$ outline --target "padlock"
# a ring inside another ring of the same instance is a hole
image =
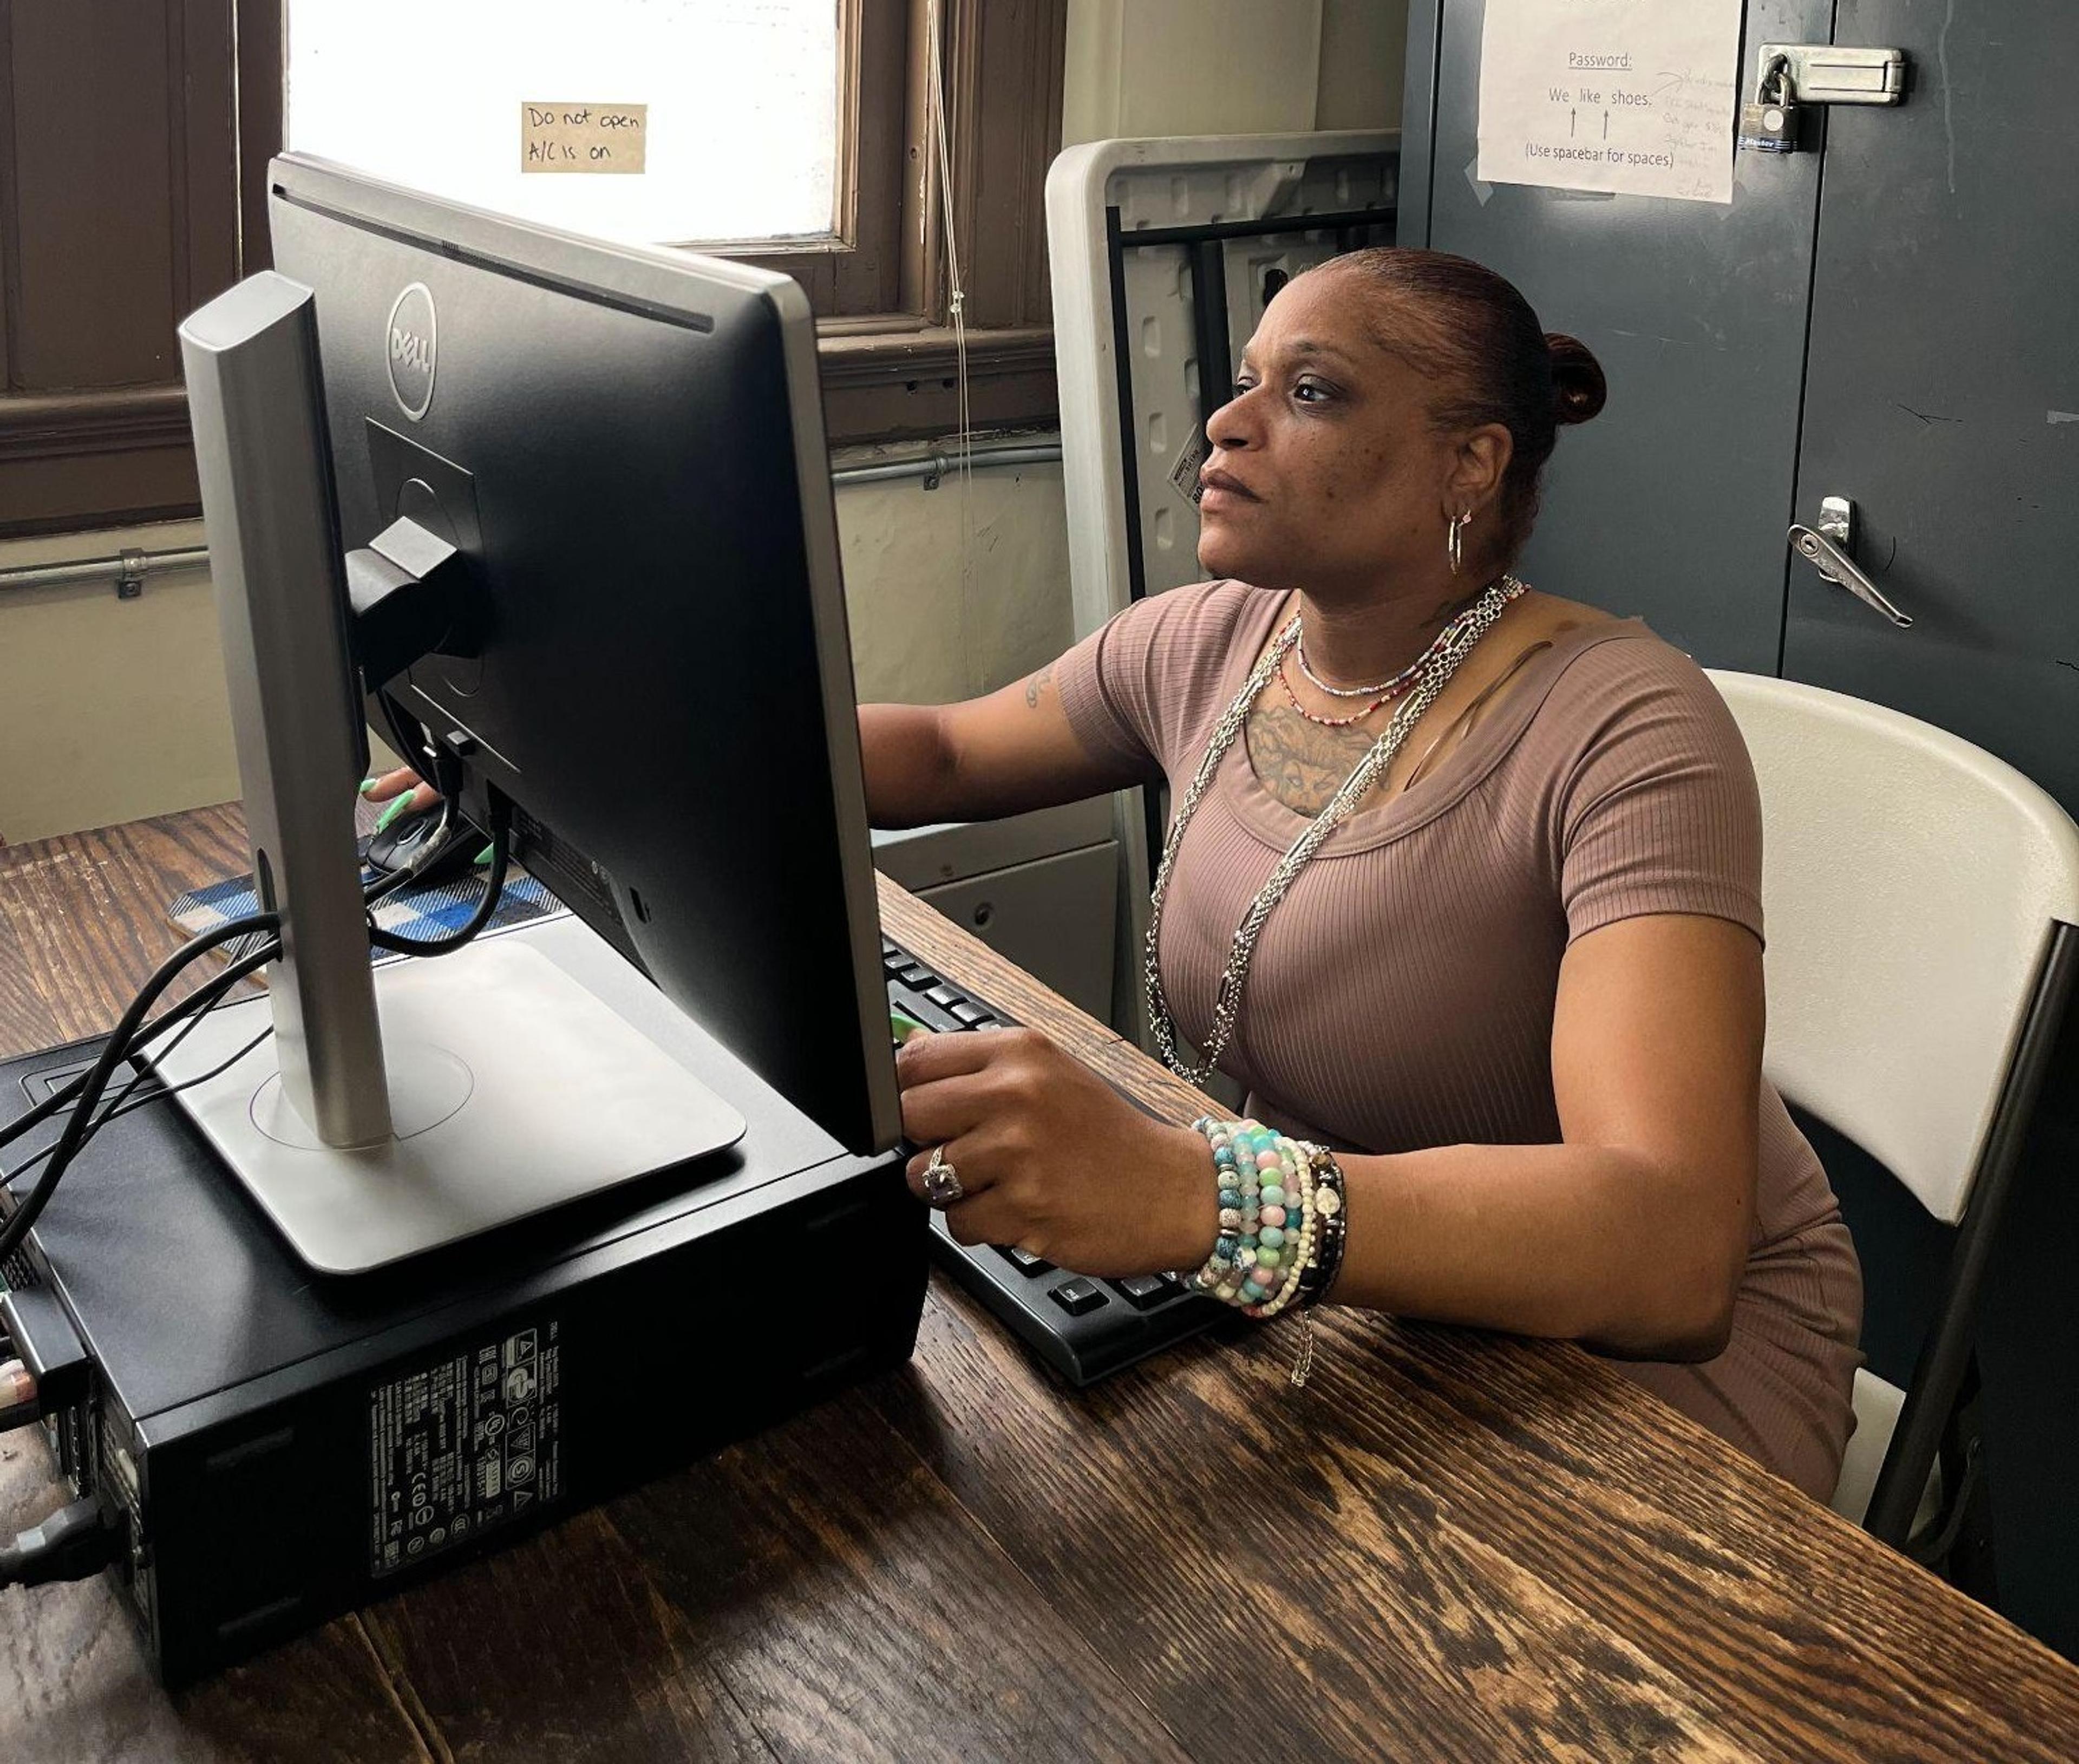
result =
[[[1738,141],[1740,150],[1789,154],[1798,150],[1799,111],[1786,62],[1779,56],[1763,76],[1755,99],[1742,107]]]

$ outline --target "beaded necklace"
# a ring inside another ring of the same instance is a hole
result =
[[[1161,979],[1157,951],[1168,886],[1183,835],[1211,784],[1219,764],[1244,727],[1248,713],[1299,639],[1302,619],[1295,613],[1259,662],[1217,724],[1190,786],[1171,824],[1153,884],[1150,918],[1144,951],[1144,975],[1151,1027],[1165,1065],[1190,1084],[1203,1085],[1232,1038],[1253,949],[1270,913],[1282,899],[1304,865],[1384,773],[1416,721],[1434,702],[1475,645],[1527,585],[1506,574],[1491,583],[1472,605],[1448,624],[1413,668],[1417,681],[1384,730],[1328,803],[1282,857],[1236,930],[1215,997],[1212,1029],[1200,1064],[1186,1064],[1178,1054],[1175,1030]]]
[[[1317,726],[1332,729],[1347,728],[1366,719],[1393,699],[1402,695],[1412,683],[1391,683],[1358,710],[1342,717],[1325,716],[1307,709],[1295,692],[1286,670],[1281,666],[1276,675],[1277,682],[1294,710],[1307,721]]]
[[[1294,642],[1294,657],[1304,678],[1327,696],[1345,700],[1377,696],[1381,698],[1398,696],[1413,685],[1431,656],[1429,650],[1399,673],[1388,680],[1372,685],[1351,688],[1339,688],[1329,684],[1318,675],[1310,665],[1306,651],[1303,629]]]

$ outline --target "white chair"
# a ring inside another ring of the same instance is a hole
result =
[[[1834,1507],[1895,1547],[1906,1545],[1970,1362],[1979,1290],[2058,1025],[2079,967],[2079,829],[2048,794],[2010,766],[1948,732],[1878,705],[1792,681],[1716,671],[1711,676],[1740,725],[1759,781],[1763,820],[1767,1026],[1764,1070],[1784,1095],[1871,1153],[1955,1236],[1943,1290],[1905,1393],[1864,1371],[1856,1378],[1857,1432]]]

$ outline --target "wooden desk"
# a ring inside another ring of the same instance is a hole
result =
[[[1195,1343],[1082,1395],[1057,1386],[957,1291],[935,1285],[911,1365],[786,1426],[169,1699],[145,1678],[127,1619],[101,1582],[0,1594],[0,1759],[586,1759],[1073,1760],[1504,1759],[2069,1760],[2079,1754],[2079,1670],[1788,1488],[1581,1352],[1366,1317],[1332,1316],[1308,1388],[1289,1391],[1290,1330],[1276,1327],[1234,1348]],[[0,1054],[102,1030],[175,935],[162,911],[173,893],[245,866],[236,811],[217,809],[0,852]],[[884,884],[881,907],[892,934],[1180,1118],[1196,1112],[1190,1092],[927,908]],[[39,1434],[0,1435],[0,1529],[10,1533],[59,1504]]]

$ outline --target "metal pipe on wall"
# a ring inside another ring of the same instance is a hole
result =
[[[115,585],[120,598],[136,598],[147,577],[206,569],[210,558],[207,547],[185,547],[158,550],[128,549],[112,556],[0,570],[0,591],[86,585]],[[839,468],[831,472],[832,483],[841,486],[922,479],[928,491],[960,469],[962,456],[935,449],[919,458],[882,464]],[[1060,442],[973,448],[965,458],[971,469],[993,469],[1060,462]]]
[[[841,468],[832,471],[832,482],[840,486],[922,478],[927,491],[960,469],[962,456],[934,449],[923,458],[879,465]],[[973,448],[966,457],[972,469],[998,468],[1031,464],[1058,463],[1063,456],[1059,441],[1049,443]]]
[[[115,585],[120,598],[136,598],[147,576],[207,569],[210,555],[206,547],[186,547],[157,550],[128,548],[113,556],[0,570],[0,591],[15,588],[43,588],[86,584]]]

